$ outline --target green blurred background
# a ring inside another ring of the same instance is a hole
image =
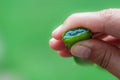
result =
[[[66,58],[66,59],[59,56],[56,52],[51,49],[50,48],[48,42],[51,37],[51,34],[52,30],[62,23],[67,17],[73,13],[79,12],[90,11],[96,11],[107,8],[119,8],[120,6],[120,0],[0,0],[0,80],[117,80],[117,78],[106,71],[99,68],[95,66],[84,66],[80,65],[80,66],[75,64],[73,59],[71,58]]]

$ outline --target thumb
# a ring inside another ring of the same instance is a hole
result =
[[[91,39],[92,40],[81,41],[72,46],[71,51],[72,55],[77,56],[75,57],[79,57],[85,59],[86,59],[95,63],[106,69],[113,74],[119,78],[120,78],[120,66],[119,68],[120,64],[120,49],[116,47],[105,42],[99,40]]]

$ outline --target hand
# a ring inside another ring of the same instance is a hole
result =
[[[99,65],[107,70],[119,78],[120,78],[120,9],[106,9],[108,10],[104,10],[96,12],[90,12],[80,13],[76,13],[68,17],[62,25],[61,25],[56,29],[52,32],[53,37],[50,41],[49,43],[52,49],[57,50],[60,55],[64,57],[70,57],[71,55],[71,54],[78,57],[91,61]],[[80,27],[80,26],[84,26],[85,28],[89,29],[94,33],[93,38],[93,39],[82,41],[81,41],[77,43],[72,46],[71,50],[68,50],[62,40],[62,34],[66,31],[73,28]]]

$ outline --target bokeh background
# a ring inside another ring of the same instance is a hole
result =
[[[79,12],[90,11],[96,11],[101,10],[107,8],[119,8],[120,6],[120,0],[0,0],[0,80],[117,80],[117,78],[108,72],[96,66],[88,66],[76,65],[73,59],[71,58],[63,58],[58,55],[57,52],[53,51],[49,46],[48,42],[51,37],[51,33],[53,29],[54,29],[64,21],[67,17],[73,13]]]

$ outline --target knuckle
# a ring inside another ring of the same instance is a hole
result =
[[[106,48],[103,53],[103,55],[99,56],[97,59],[97,63],[103,68],[107,68],[109,65],[112,54],[112,50],[111,52],[110,50]]]
[[[101,19],[102,17],[103,24],[103,28],[104,32],[106,32],[108,28],[106,27],[111,24],[112,21],[113,23],[113,20],[117,11],[120,11],[117,9],[109,8],[111,9],[105,9],[101,11],[98,12],[98,15]]]
[[[105,9],[101,11],[98,12],[99,16],[105,19],[106,21],[109,20],[113,17],[114,13],[114,10],[116,10],[111,8],[109,9]]]

